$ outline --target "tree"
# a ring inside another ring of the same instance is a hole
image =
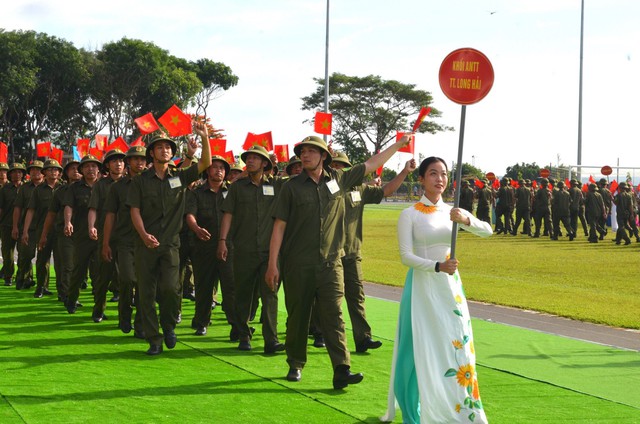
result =
[[[466,179],[470,179],[474,178],[481,179],[485,178],[486,173],[480,169],[473,166],[473,165],[466,163],[462,163],[462,176],[463,180]],[[457,172],[455,168],[451,172],[452,178],[452,182],[455,178],[456,172]]]
[[[200,80],[202,84],[202,90],[195,96],[196,114],[205,115],[210,101],[218,97],[221,91],[226,90],[238,84],[238,77],[234,75],[230,67],[219,62],[215,62],[208,59],[201,59],[192,64],[195,70],[197,76]]]
[[[509,177],[513,179],[526,179],[535,180],[539,175],[541,167],[535,163],[528,164],[523,162],[520,164],[516,164],[512,166],[507,167],[506,171],[505,176]]]
[[[414,84],[406,84],[393,80],[384,80],[378,76],[371,75],[364,77],[349,76],[335,72],[329,79],[329,109],[333,116],[333,142],[340,145],[354,163],[362,162],[374,153],[385,148],[395,137],[396,131],[409,130],[410,126],[417,117],[420,108],[431,105],[433,98],[429,92],[416,89]],[[324,91],[325,81],[321,78],[313,78],[318,86],[315,92],[303,99],[302,110],[322,110],[324,103]],[[421,133],[452,130],[426,119],[417,131]],[[438,117],[442,114],[432,106],[430,117]]]

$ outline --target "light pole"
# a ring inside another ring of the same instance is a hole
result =
[[[581,175],[582,167],[581,169],[582,146],[582,97],[583,75],[583,49],[584,27],[584,0],[581,0],[581,15],[580,38],[580,55],[579,78],[579,89],[578,132],[578,145],[577,154],[578,176],[578,181],[581,181]]]

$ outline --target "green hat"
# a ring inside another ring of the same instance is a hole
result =
[[[260,156],[267,160],[268,164],[264,167],[264,171],[268,171],[272,169],[273,165],[269,154],[265,147],[258,145],[254,145],[247,150],[241,154],[241,158],[246,164],[246,159],[248,154],[255,154]]]
[[[348,167],[352,167],[352,165],[348,157],[345,152],[338,151],[333,155],[332,160],[333,162],[337,162],[345,164]]]
[[[33,168],[42,169],[44,165],[44,164],[42,161],[38,160],[33,160],[26,168],[27,172],[31,172],[29,171]]]
[[[13,163],[10,168],[9,171],[9,173],[15,170],[18,170],[23,172],[23,174],[26,174],[26,169],[23,163]]]
[[[563,181],[559,181],[557,184],[557,187],[560,188],[564,188],[565,184]]]
[[[66,174],[69,166],[70,166],[73,164],[80,164],[80,162],[76,160],[70,160],[64,165],[62,173],[63,173],[62,177],[63,179],[67,179],[67,175]]]
[[[175,141],[167,137],[167,136],[163,134],[161,135],[155,135],[148,144],[146,153],[148,161],[152,160],[150,153],[153,149],[155,143],[162,141],[168,142],[171,146],[173,156],[175,156],[177,149],[177,145]]]
[[[291,168],[293,165],[301,163],[301,161],[298,156],[294,155],[289,159],[289,161],[285,169],[285,171],[289,176],[290,174]]]
[[[620,182],[618,186],[620,188],[626,188],[627,186],[626,182]]]
[[[599,181],[600,184],[607,184],[608,182],[605,178],[601,178]]]
[[[322,151],[327,153],[327,157],[324,162],[324,166],[328,166],[332,161],[332,157],[331,153],[328,149],[327,145],[325,141],[319,137],[315,136],[308,136],[294,146],[294,153],[299,157],[302,147],[306,145],[313,146],[318,148]]]
[[[231,170],[242,172],[244,171],[243,167],[242,167],[240,162],[234,162],[231,166]]]
[[[82,158],[78,167],[78,172],[83,175],[82,169],[85,164],[90,163],[96,163],[99,169],[102,164],[102,163],[98,158],[93,155],[89,154],[87,154]]]
[[[9,171],[9,169],[10,169],[8,164],[4,162],[0,162],[0,170],[4,170]]]
[[[143,146],[138,146],[140,145],[136,146],[131,146],[127,152],[126,153],[126,158],[133,157],[145,157],[146,159],[146,148]]]
[[[540,184],[543,185],[547,185],[549,184],[549,180],[547,178],[543,178],[540,180]]]
[[[219,155],[212,155],[211,159],[213,164],[213,161],[218,161],[223,163],[225,170],[225,178],[229,173],[231,168],[229,163],[225,160],[225,158]],[[203,172],[203,177],[206,177],[206,172],[207,171]]]
[[[53,159],[47,159],[44,163],[41,172],[43,172],[47,169],[54,168],[59,170],[62,171],[63,169],[62,167],[57,160]]]
[[[104,156],[102,161],[103,165],[106,165],[109,161],[120,158],[123,159],[126,157],[126,154],[119,149],[116,148],[109,151]]]

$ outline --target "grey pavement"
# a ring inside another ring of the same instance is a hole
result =
[[[529,310],[508,307],[473,301],[468,301],[471,317],[489,321],[538,331],[619,348],[640,351],[640,330],[634,330],[618,328],[584,322]],[[400,302],[403,288],[370,283],[365,283],[365,294],[371,297]]]

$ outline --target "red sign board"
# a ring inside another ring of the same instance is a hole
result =
[[[496,177],[494,173],[492,172],[490,172],[486,174],[486,178],[491,181],[495,179]]]
[[[548,178],[550,175],[550,170],[545,168],[546,169],[541,169],[539,172],[540,177],[544,178]]]
[[[607,176],[611,175],[613,171],[613,169],[609,166],[606,165],[601,168],[601,174]]]
[[[451,52],[444,60],[441,65],[439,73],[439,81],[441,89],[448,98],[454,102],[463,105],[473,104],[483,99],[489,92],[492,87],[494,80],[494,73],[492,65],[486,56],[479,51],[471,48],[463,48]]]

